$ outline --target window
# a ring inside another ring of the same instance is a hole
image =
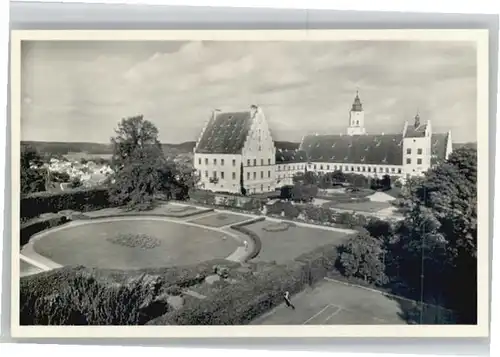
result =
[[[422,164],[422,159],[420,158],[417,159],[417,164],[420,165]]]
[[[317,168],[317,165],[315,163],[314,165],[314,170],[318,169]]]
[[[271,192],[271,189],[269,185],[267,188],[268,193],[270,190]]]
[[[423,151],[420,147],[418,150],[417,148],[417,153],[418,155],[422,155],[422,151]]]
[[[363,166],[362,169],[363,173],[364,172],[366,171],[366,167]]]
[[[256,180],[256,172],[253,172],[253,179]]]
[[[201,177],[201,170],[198,170],[198,177]]]
[[[393,168],[391,168],[391,172],[394,173],[395,171],[395,169]],[[400,170],[399,169],[399,171],[400,171]]]
[[[255,195],[256,191],[256,188],[253,188],[253,192]]]
[[[258,150],[261,151],[262,151],[262,149],[261,145],[259,145]],[[259,140],[260,142],[260,137]]]
[[[253,161],[253,165],[256,166],[257,166],[257,161],[255,158]]]
[[[208,171],[205,171],[205,177],[209,178],[208,177]]]
[[[337,170],[337,165],[335,165],[334,168],[334,170]]]
[[[359,120],[356,120],[356,125],[359,125]]]
[[[291,167],[292,166],[287,166],[287,171],[290,171]]]
[[[221,165],[224,166],[224,159],[221,159]]]
[[[354,167],[352,165],[351,167],[351,171],[354,171]]]
[[[202,163],[202,161],[200,157],[198,161],[199,163],[200,166]]]
[[[260,189],[262,193],[264,191],[264,187],[261,183],[261,185]]]
[[[236,161],[234,158],[232,161],[232,166],[236,166]]]
[[[264,166],[264,159],[261,159],[261,166]]]
[[[326,168],[328,170],[330,170],[330,165],[327,165]]]
[[[217,172],[215,171],[213,171],[213,178],[216,179],[217,177]]]
[[[389,173],[389,168],[386,168],[385,171],[387,173]]]
[[[224,179],[224,172],[221,172],[221,179]]]
[[[260,175],[261,179],[265,178],[264,177],[264,172],[262,171],[261,170]]]
[[[398,172],[400,175],[402,171],[399,167]],[[394,169],[393,168],[393,170],[394,170]]]
[[[208,158],[205,158],[205,165],[208,165]]]
[[[217,158],[213,159],[213,164],[216,165],[217,165],[217,159],[215,159]]]
[[[371,167],[368,167],[368,172],[371,172]]]
[[[281,171],[281,168],[278,164],[277,169],[277,171]]]
[[[320,170],[323,170],[323,165],[320,165]]]
[[[268,171],[268,177],[269,179],[271,175],[271,171]]]
[[[407,154],[411,154],[411,148],[407,148]]]
[[[250,166],[250,159],[248,159],[247,162],[247,166]]]
[[[347,171],[348,171],[348,166],[344,166],[344,170]]]
[[[411,158],[407,158],[406,160],[406,164],[411,164]]]
[[[232,174],[232,179],[235,180],[236,178],[236,174],[234,171]]]
[[[383,172],[383,168],[381,166],[379,169],[379,172]]]
[[[357,171],[360,172],[360,167],[357,167]]]
[[[268,165],[271,165],[271,160],[269,157],[268,161]]]
[[[247,172],[247,180],[250,180],[250,172]]]

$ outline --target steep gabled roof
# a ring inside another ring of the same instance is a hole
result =
[[[416,127],[412,125],[409,125],[406,132],[405,137],[410,138],[424,137],[427,126],[426,124],[423,124]]]
[[[340,135],[316,135],[306,136],[303,141],[300,149],[306,151],[309,161],[314,162],[327,162],[338,163],[402,165],[402,134],[390,134],[388,135],[360,135],[356,136]]]
[[[431,136],[431,154],[432,152],[431,161],[431,165],[434,165],[446,159],[446,147],[448,139],[448,133],[433,133]]]
[[[252,123],[252,117],[250,111],[242,112],[227,112],[219,113],[210,119],[196,148],[196,153],[215,154],[240,154],[251,127]]]
[[[276,164],[295,163],[307,162],[307,154],[305,151],[301,150],[283,150],[277,149],[276,152]]]

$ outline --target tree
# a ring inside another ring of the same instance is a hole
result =
[[[44,191],[46,182],[46,172],[43,168],[43,162],[41,157],[36,149],[28,145],[22,145],[21,150],[20,165],[21,193],[25,194]]]
[[[243,196],[246,196],[247,192],[246,188],[244,186],[244,170],[243,163],[241,163],[240,166],[240,191]]]
[[[340,249],[340,264],[345,275],[361,278],[366,282],[372,283],[383,284],[387,281],[384,264],[384,252],[381,241],[369,235],[367,231],[363,230],[349,239]]]
[[[165,188],[165,177],[169,183],[174,180],[175,174],[172,167],[167,165],[158,137],[158,130],[151,122],[144,120],[143,115],[122,119],[115,131],[117,135],[111,139],[113,146],[112,164],[115,173],[114,177],[115,181],[110,187],[110,198],[115,204],[125,205],[131,209],[148,209],[152,207],[154,197]]]
[[[459,312],[464,323],[476,323],[477,291],[477,151],[472,148],[462,148],[453,152],[450,157],[427,172],[423,178],[411,179],[404,185],[399,206],[405,218],[399,232],[401,243],[406,255],[404,260],[406,280],[413,284],[418,280],[417,275],[425,275],[419,283],[422,294],[444,294],[449,304]],[[415,265],[418,261],[421,271],[415,272]]]
[[[78,177],[73,177],[75,178],[71,179],[70,184],[71,188],[77,188],[82,186],[83,184],[80,178]]]

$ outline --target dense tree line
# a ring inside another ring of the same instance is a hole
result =
[[[367,225],[367,232],[361,232],[345,244],[339,263],[346,275],[357,276],[377,284],[403,282],[406,289],[424,301],[443,304],[459,313],[461,323],[474,325],[477,321],[477,153],[474,148],[464,147],[453,152],[448,159],[427,172],[424,177],[412,178],[405,184],[398,205],[404,216],[404,220],[397,224],[374,220]]]

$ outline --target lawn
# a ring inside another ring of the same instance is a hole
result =
[[[50,231],[34,240],[33,247],[35,252],[52,260],[62,265],[81,265],[89,267],[94,267],[124,269],[133,269],[194,264],[211,259],[224,258],[231,254],[239,245],[235,239],[221,232],[187,225],[177,222],[171,222],[157,218],[123,218],[112,221],[90,222],[83,224],[67,226],[63,228]]]
[[[329,201],[331,202],[326,202],[321,206],[328,208],[335,208],[345,210],[359,211],[368,212],[374,213],[386,208],[392,207],[391,203],[385,202],[376,202],[372,201],[362,202],[356,202],[352,203],[346,202],[339,202]]]
[[[262,245],[260,253],[253,261],[275,261],[279,264],[292,260],[300,255],[311,251],[320,246],[335,243],[341,244],[347,236],[346,233],[319,228],[305,227],[288,223],[282,223],[266,220],[249,225],[244,227],[254,232],[260,237]]]
[[[420,315],[417,302],[384,295],[380,293],[355,286],[342,284],[337,281],[325,281],[303,291],[292,297],[292,302],[296,308],[293,312],[283,304],[254,320],[251,324],[258,325],[339,325],[386,324],[414,324],[420,322]],[[435,306],[425,306],[422,318],[423,324],[448,324],[453,323],[453,317],[449,311]]]
[[[249,217],[235,214],[227,213],[216,213],[211,215],[210,215],[190,220],[190,222],[211,227],[221,227],[231,225],[245,221],[250,219],[253,217]]]

